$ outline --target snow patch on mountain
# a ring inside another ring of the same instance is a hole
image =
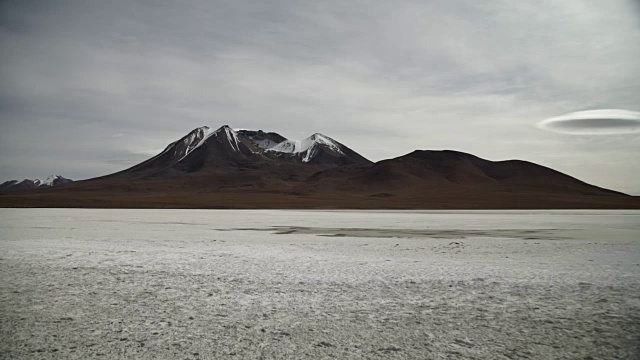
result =
[[[267,150],[278,152],[289,153],[297,153],[301,147],[301,143],[300,141],[292,140],[286,140],[274,146]]]
[[[323,144],[328,146],[333,150],[339,153],[343,153],[340,148],[334,140],[322,134],[317,133],[301,141],[293,140],[287,140],[275,146],[270,149],[271,151],[275,151],[287,153],[302,153],[306,151],[319,144]]]
[[[311,162],[321,154],[327,151],[334,157],[339,158],[343,156],[348,158],[351,154],[347,155],[348,148],[329,137],[320,133],[316,133],[300,141],[287,139],[277,133],[251,130],[241,130],[237,131],[225,125],[215,130],[205,126],[195,129],[179,140],[171,144],[161,153],[149,161],[171,154],[175,162],[180,162],[199,148],[213,141],[227,145],[229,150],[239,153],[246,151],[251,151],[257,154],[271,153],[280,158],[300,161],[304,163]],[[280,156],[287,154],[293,156]]]
[[[52,186],[57,182],[62,179],[65,179],[60,175],[50,175],[52,176],[48,176],[45,180],[39,180],[37,179],[33,182],[37,182],[38,186]]]
[[[287,140],[267,150],[272,151],[295,154],[303,154],[302,162],[308,162],[317,154],[320,144],[328,147],[335,152],[344,156],[344,153],[336,141],[320,133],[316,133],[301,141],[291,140]]]
[[[217,132],[224,131],[227,138],[232,148],[237,151],[240,152],[239,143],[239,139],[238,139],[236,131],[235,131],[226,125],[215,131]]]
[[[213,130],[207,126],[200,127],[191,132],[189,135],[182,140],[187,147],[181,155],[179,161],[183,159],[195,150],[204,145],[210,137],[223,135],[227,139],[233,150],[240,152],[240,141],[238,137],[237,132],[228,126],[224,125],[216,130]]]
[[[180,156],[179,161],[183,159],[194,150],[202,145],[213,133],[208,126],[204,126],[194,130],[184,138],[180,141],[186,146],[182,154],[175,154]],[[176,152],[179,150],[176,146]]]
[[[334,151],[340,154],[344,154],[340,148],[336,141],[322,134],[318,133],[317,133],[306,139],[304,140],[308,140],[312,141],[312,145],[310,147],[318,144],[322,144],[327,146]]]

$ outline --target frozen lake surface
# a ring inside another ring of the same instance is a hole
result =
[[[85,359],[89,358],[182,359],[330,359],[640,359],[640,211],[479,211],[473,212],[325,211],[0,209],[0,359]]]

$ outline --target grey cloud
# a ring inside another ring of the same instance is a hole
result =
[[[303,138],[314,132],[326,133],[374,160],[401,155],[417,148],[452,148],[495,159],[520,157],[550,166],[563,165],[559,156],[541,155],[546,148],[569,157],[585,150],[534,128],[539,119],[583,108],[624,108],[636,110],[640,84],[640,31],[638,14],[631,0],[475,1],[324,1],[320,2],[235,0],[231,1],[124,1],[27,0],[0,2],[0,164],[3,178],[44,177],[49,173],[30,175],[44,160],[62,176],[72,172],[81,177],[93,177],[119,169],[109,159],[131,159],[142,151],[160,149],[194,128],[203,125],[272,130],[291,138]],[[614,184],[620,191],[640,191],[633,183],[619,184],[615,170],[609,179],[598,178],[598,185]],[[628,143],[619,155],[627,160],[636,157],[636,143]],[[584,145],[596,153],[606,150],[599,142]],[[583,180],[598,177],[590,171]],[[640,164],[631,167],[640,176]],[[73,169],[69,157],[76,158]]]

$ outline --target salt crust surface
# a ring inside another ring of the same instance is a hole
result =
[[[89,358],[184,359],[318,359],[327,358],[356,359],[637,359],[640,355],[640,211],[471,212],[143,210],[0,209],[0,359],[85,359]]]

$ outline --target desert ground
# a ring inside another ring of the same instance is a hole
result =
[[[0,209],[0,359],[325,359],[640,359],[640,211],[379,211]]]

